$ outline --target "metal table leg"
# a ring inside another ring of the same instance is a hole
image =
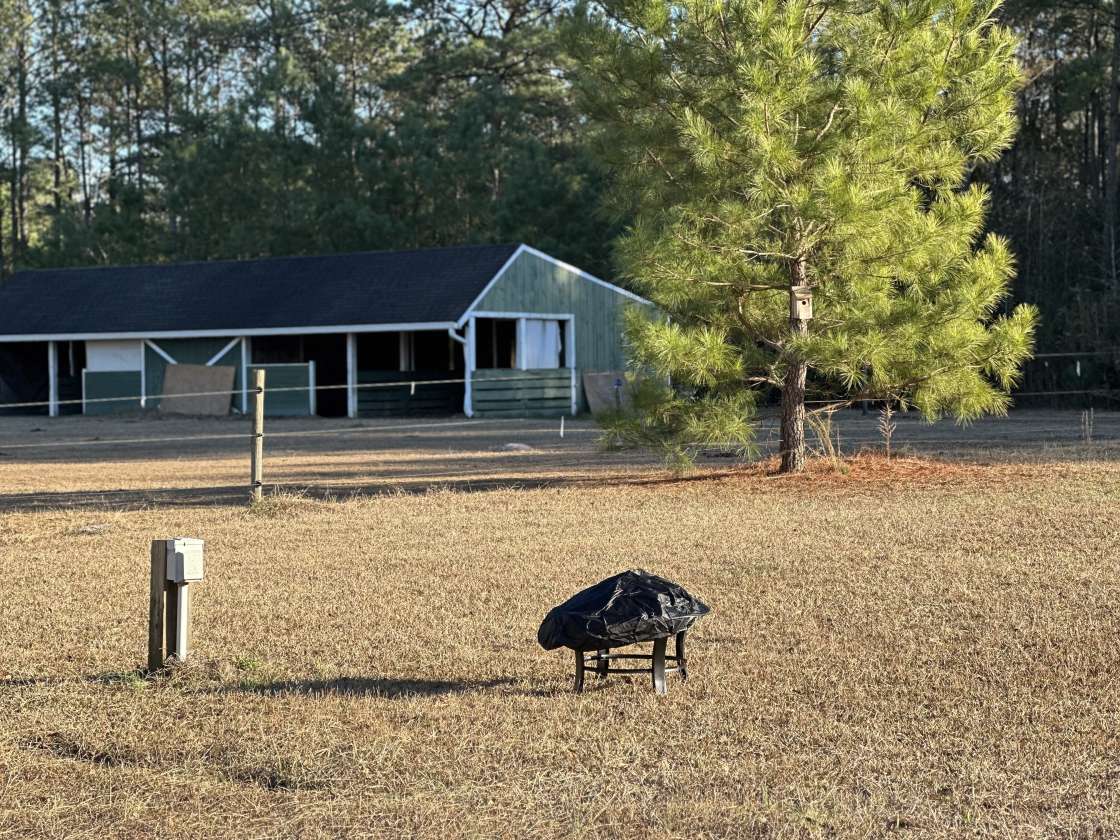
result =
[[[679,669],[679,673],[682,681],[687,679],[686,653],[685,644],[686,631],[682,631],[676,634],[675,641],[675,647],[676,663]]]
[[[579,650],[575,650],[576,669],[574,687],[574,691],[578,693],[582,692],[584,685],[584,673],[585,669],[584,662],[584,652]]]
[[[605,658],[609,653],[609,649],[600,649],[598,652],[599,658],[596,664],[596,673],[600,679],[604,679],[608,676],[609,660]]]
[[[653,659],[651,672],[653,685],[656,693],[662,695],[667,693],[665,677],[665,657],[667,640],[663,638],[654,641],[653,648]]]

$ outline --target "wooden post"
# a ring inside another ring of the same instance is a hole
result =
[[[151,566],[148,643],[148,669],[151,673],[164,667],[167,626],[165,608],[167,584],[166,557],[166,540],[153,540],[151,544]]]
[[[179,663],[185,662],[189,655],[192,641],[191,620],[191,582],[203,581],[203,540],[188,538],[153,540],[151,544],[151,576],[149,614],[148,671],[153,673],[162,669],[170,657]]]
[[[265,380],[265,371],[257,368],[254,372],[254,408],[251,459],[251,501],[260,501],[262,497],[263,475],[263,455]]]

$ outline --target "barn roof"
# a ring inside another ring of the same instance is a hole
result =
[[[34,338],[38,336],[185,332],[238,333],[254,330],[396,324],[443,324],[458,321],[518,249],[518,245],[480,245],[401,251],[366,252],[319,256],[132,266],[35,270],[21,271],[0,284],[0,337]]]

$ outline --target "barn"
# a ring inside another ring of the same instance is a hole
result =
[[[269,386],[265,409],[270,415],[387,416],[465,412],[468,416],[556,416],[579,413],[586,404],[581,385],[583,371],[616,371],[625,364],[620,321],[626,306],[650,306],[643,298],[521,243],[230,261],[21,271],[0,284],[0,404],[40,402],[43,414],[128,412],[157,408],[169,366],[183,364],[233,367],[232,412],[248,411],[250,370],[264,368]]]

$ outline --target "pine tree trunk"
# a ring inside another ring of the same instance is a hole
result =
[[[783,384],[782,395],[781,440],[780,444],[781,456],[780,473],[802,472],[805,467],[805,393],[807,366],[802,360],[791,360]],[[807,333],[807,323],[803,321],[791,321],[791,330],[797,333]]]
[[[13,109],[9,108],[7,112],[7,118],[11,143],[10,154],[11,165],[10,169],[9,198],[11,222],[10,258],[13,268],[18,261],[20,252],[19,244],[20,238],[18,197],[20,190],[20,176],[16,120]]]
[[[17,48],[17,84],[19,133],[18,138],[18,160],[15,165],[17,174],[13,181],[16,197],[15,211],[16,215],[14,230],[18,232],[13,253],[13,262],[24,257],[29,243],[27,215],[28,171],[28,163],[30,156],[31,134],[29,127],[28,105],[30,92],[27,42],[26,33],[21,33]]]
[[[1117,158],[1120,141],[1120,3],[1115,3],[1113,26],[1109,84],[1108,119],[1105,159],[1104,232],[1105,263],[1114,292],[1120,291],[1120,285],[1117,280],[1116,228],[1117,224],[1117,204],[1120,198],[1120,162]]]
[[[8,273],[9,269],[5,253],[4,242],[4,228],[5,210],[3,202],[0,202],[0,278],[5,277]]]
[[[805,467],[805,395],[807,372],[807,364],[798,357],[791,357],[788,361],[787,371],[783,382],[782,399],[780,452],[781,456],[780,473],[802,472]],[[791,265],[791,300],[794,287],[805,285],[806,275],[804,262],[798,260]],[[790,318],[791,336],[805,335],[808,330],[808,321]]]

